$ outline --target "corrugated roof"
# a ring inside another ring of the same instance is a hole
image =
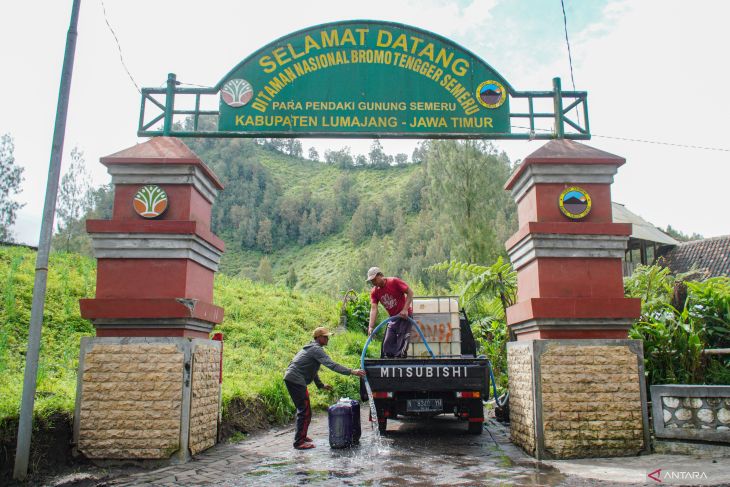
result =
[[[666,245],[678,245],[679,242],[639,216],[628,210],[623,204],[612,202],[613,223],[632,223],[632,231],[631,238],[639,239],[658,243]]]
[[[706,239],[686,242],[681,243],[672,249],[663,256],[663,264],[670,268],[673,273],[683,273],[694,269],[704,273],[707,277],[730,276],[730,234]]]

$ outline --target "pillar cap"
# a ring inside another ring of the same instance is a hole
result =
[[[574,164],[597,165],[611,165],[618,167],[626,162],[625,158],[588,146],[572,140],[556,139],[548,142],[525,158],[512,174],[504,186],[505,190],[512,190],[515,185],[529,166],[536,164]]]
[[[145,142],[141,143],[99,159],[104,166],[130,164],[151,164],[192,165],[198,167],[218,190],[222,190],[224,186],[213,172],[181,139],[173,137],[154,137]]]

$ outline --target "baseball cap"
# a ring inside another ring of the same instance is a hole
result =
[[[321,336],[330,336],[333,334],[325,327],[319,327],[314,330],[313,334],[313,338],[317,338]]]
[[[365,280],[369,282],[374,278],[375,278],[377,274],[382,274],[381,270],[377,267],[372,267],[368,270],[367,275],[367,279]]]

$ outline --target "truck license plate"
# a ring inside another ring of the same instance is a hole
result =
[[[411,399],[407,401],[407,412],[439,412],[443,411],[442,399]]]

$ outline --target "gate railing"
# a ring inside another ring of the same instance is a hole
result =
[[[266,132],[212,131],[199,129],[201,116],[219,116],[219,110],[201,110],[201,97],[218,96],[219,90],[214,87],[206,88],[196,88],[180,87],[175,74],[169,73],[166,87],[143,88],[137,134],[141,137],[165,136],[186,137],[242,138],[259,137],[280,137],[280,133],[274,134]],[[520,132],[500,133],[470,134],[465,137],[487,139],[521,139],[525,140],[542,139],[561,139],[586,140],[591,138],[589,124],[587,102],[587,91],[562,91],[560,78],[553,78],[553,91],[517,91],[509,94],[512,99],[527,99],[527,112],[510,112],[510,121],[527,119],[530,126],[510,125],[514,129],[524,130]],[[174,126],[173,120],[176,115],[192,116],[192,129],[179,129]],[[535,102],[541,99],[553,99],[553,111],[535,111]],[[186,101],[193,97],[194,109],[175,109],[176,97],[185,97]],[[538,129],[536,122],[540,119],[553,119],[553,129]],[[577,122],[567,116],[573,109],[578,113],[582,112],[582,121],[579,114]],[[382,134],[381,138],[413,138],[407,135]],[[149,110],[157,110],[156,114],[148,121]],[[354,133],[346,137],[363,138],[362,134]],[[296,133],[290,136],[305,138],[307,134]],[[162,128],[154,127],[162,121]],[[154,96],[164,95],[164,99],[159,99]],[[573,130],[566,132],[566,125]],[[339,134],[332,137],[344,137]],[[442,138],[435,134],[433,138]]]

